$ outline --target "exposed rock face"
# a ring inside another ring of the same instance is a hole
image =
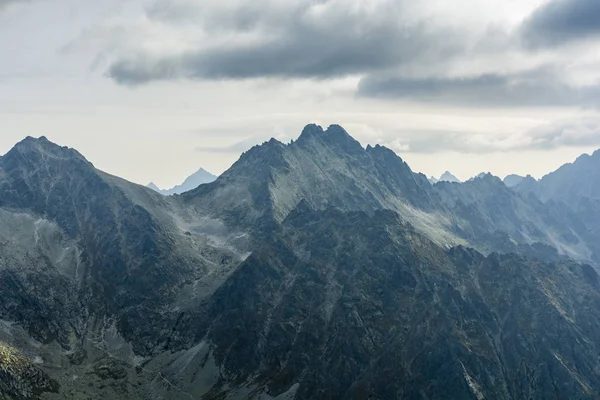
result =
[[[600,261],[600,248],[598,244],[600,238],[598,230],[600,222],[600,186],[599,182],[600,176],[600,151],[596,151],[591,155],[584,154],[572,163],[565,165],[537,181],[529,176],[512,188],[524,197],[534,197],[553,210],[555,214],[560,213],[566,214],[572,220],[571,224],[573,233],[585,243],[589,254],[587,258],[597,263]]]
[[[600,200],[600,150],[595,152],[591,155],[585,154],[572,163],[563,165],[561,168],[545,176],[534,184],[530,182],[526,185],[520,185],[515,189],[520,192],[532,192],[541,200],[545,202],[551,200],[559,202],[563,202],[568,205],[577,204],[582,198]]]
[[[297,141],[287,145],[274,140],[251,149],[214,183],[203,186],[182,196],[185,203],[199,212],[224,221],[230,227],[239,227],[258,232],[258,237],[274,229],[302,199],[315,209],[324,209],[331,206],[350,211],[394,210],[418,230],[442,246],[475,245],[482,251],[505,251],[520,243],[546,243],[558,248],[560,252],[582,260],[595,261],[596,243],[600,243],[600,238],[589,234],[589,227],[583,229],[576,217],[550,205],[542,205],[539,200],[517,194],[489,173],[463,184],[443,181],[431,186],[424,175],[414,173],[406,163],[389,149],[379,146],[363,148],[339,126],[333,126],[325,130],[315,125],[308,125]]]
[[[25,357],[17,350],[3,343],[0,343],[0,398],[8,400],[33,400],[38,399],[41,394],[45,392],[59,392],[59,386],[57,382],[53,380],[44,372]]]
[[[97,170],[77,152],[40,139],[26,139],[0,160],[0,339],[41,360],[39,366],[49,377],[45,399],[111,398],[116,399],[268,399],[425,398],[508,399],[539,398],[593,399],[600,389],[598,352],[600,348],[600,284],[595,267],[570,260],[569,256],[593,262],[600,246],[600,222],[592,214],[596,206],[593,196],[579,202],[577,210],[509,189],[501,180],[488,174],[465,183],[439,182],[433,186],[388,149],[378,146],[364,148],[341,127],[308,125],[298,140],[288,145],[273,140],[249,150],[219,179],[182,195],[166,197]],[[0,386],[0,397],[22,395]],[[25,390],[38,390],[36,377]]]
[[[593,398],[600,381],[595,371],[600,365],[596,356],[600,343],[600,297],[597,274],[593,268],[566,261],[545,262],[516,255],[485,257],[475,251],[461,247],[446,251],[420,235],[391,211],[378,211],[370,216],[364,212],[313,211],[304,203],[283,222],[280,232],[245,261],[211,299],[205,315],[189,318],[190,327],[205,317],[207,330],[201,329],[198,336],[208,337],[215,347],[215,356],[227,378],[214,394],[229,394],[228,381],[251,382],[273,396],[283,393],[299,382],[296,399],[344,398],[474,398],[520,399],[525,398]]]
[[[187,236],[188,229],[203,225],[188,214],[182,216],[177,204],[150,190],[98,171],[76,151],[54,145],[43,138],[38,140],[29,137],[0,159],[0,266],[0,319],[17,322],[23,326],[34,339],[44,344],[58,342],[63,349],[76,359],[84,350],[90,335],[101,328],[105,321],[113,321],[122,336],[133,345],[137,354],[149,354],[166,338],[178,316],[177,307],[185,308],[211,293],[243,257],[229,245],[223,247],[206,235]],[[194,287],[194,297],[186,293]],[[147,324],[149,318],[155,319],[155,323]]]
[[[364,148],[342,128],[334,125],[324,131],[320,126],[308,125],[297,140],[288,146],[274,139],[262,145],[254,147],[242,155],[240,159],[214,183],[202,186],[182,196],[188,204],[225,221],[232,225],[268,230],[285,219],[301,200],[306,200],[311,206],[319,209],[332,206],[345,210],[372,210],[386,208],[401,210],[408,215],[415,208],[429,209],[433,205],[427,189],[428,184],[425,176],[414,174],[404,162],[390,150],[380,146]]]

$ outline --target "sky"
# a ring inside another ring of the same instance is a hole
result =
[[[485,171],[502,177],[511,173],[540,177],[582,154],[600,148],[600,1],[594,0],[327,0],[105,0],[99,2],[75,0],[0,0],[0,155],[26,136],[45,136],[56,143],[76,148],[100,169],[141,184],[153,181],[161,187],[172,187],[201,167],[219,175],[246,150],[273,137],[285,142],[296,138],[307,123],[339,124],[364,145],[382,144],[392,149],[416,171],[438,176],[448,169],[463,180]]]

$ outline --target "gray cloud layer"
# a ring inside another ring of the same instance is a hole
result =
[[[326,79],[352,75],[363,76],[356,94],[363,97],[399,98],[419,101],[480,106],[566,106],[599,107],[600,80],[588,79],[585,84],[572,84],[579,77],[572,67],[565,70],[560,57],[535,59],[539,47],[548,48],[600,35],[600,0],[550,0],[536,10],[511,32],[488,31],[478,36],[467,29],[456,28],[422,17],[406,17],[414,4],[404,0],[390,1],[374,1],[372,7],[359,0],[333,0],[276,2],[271,0],[242,1],[232,0],[224,5],[209,1],[201,6],[190,0],[159,0],[147,10],[148,20],[183,31],[200,28],[203,38],[175,53],[152,52],[143,46],[124,52],[109,65],[108,75],[119,84],[136,86],[155,81],[187,79],[218,80],[222,79],[279,78]],[[452,74],[449,69],[458,65],[460,73]],[[509,54],[519,54],[519,58],[510,58]]]
[[[533,13],[525,22],[522,30],[523,38],[528,45],[535,46],[548,46],[559,45],[578,40],[600,35],[600,1],[596,0],[551,0]]]
[[[458,131],[407,131],[398,132],[397,136],[405,139],[399,145],[406,153],[420,153],[431,154],[443,151],[451,151],[468,154],[492,153],[506,151],[548,150],[569,147],[586,147],[591,146],[600,147],[600,119],[584,119],[580,120],[560,121],[539,126],[531,130],[509,135],[491,135],[483,133]]]
[[[566,84],[562,79],[560,74],[547,69],[538,69],[528,72],[503,75],[495,74],[489,74],[465,78],[437,78],[411,79],[398,76],[387,77],[383,76],[371,76],[362,80],[359,86],[358,95],[372,97],[403,98],[424,101],[430,101],[477,106],[494,106],[511,107],[534,106],[579,106],[596,107],[600,105],[600,85],[577,87]]]
[[[30,0],[0,0],[0,11],[6,7],[7,7],[12,4],[24,3]]]
[[[259,1],[251,5],[246,4],[240,8],[208,15],[175,7],[168,7],[168,2],[163,0],[149,10],[149,17],[172,23],[194,17],[208,32],[223,31],[233,36],[253,33],[256,37],[249,41],[231,41],[223,44],[206,46],[174,56],[154,56],[142,53],[118,60],[110,66],[109,75],[119,83],[136,85],[152,81],[182,78],[203,79],[240,79],[262,77],[305,78],[326,78],[380,71],[410,62],[435,63],[461,52],[462,46],[461,39],[457,33],[447,29],[435,28],[419,21],[403,21],[404,1],[388,2],[369,11],[366,7],[358,8],[332,1],[298,2],[293,6],[271,8]]]

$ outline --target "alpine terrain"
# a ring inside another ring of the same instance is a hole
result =
[[[286,144],[273,139],[246,151],[232,167],[210,183],[184,185],[180,196],[167,196],[98,170],[75,150],[29,136],[0,158],[0,400],[45,399],[487,399],[596,399],[600,390],[600,280],[597,269],[600,258],[600,187],[594,177],[600,173],[600,153],[583,157],[536,182],[532,177],[503,181],[487,173],[463,183],[445,174],[433,185],[386,146],[362,146],[343,127],[307,125],[297,139]]]

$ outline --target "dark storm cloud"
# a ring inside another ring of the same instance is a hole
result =
[[[510,107],[533,106],[579,106],[596,107],[600,105],[600,85],[575,87],[565,83],[560,74],[549,69],[540,69],[532,71],[508,75],[491,74],[460,78],[434,78],[414,79],[397,76],[368,76],[361,81],[359,86],[358,95],[365,97],[396,98],[450,104],[476,106],[495,106]]]
[[[301,78],[328,78],[354,74],[373,73],[411,62],[434,63],[460,53],[462,49],[462,43],[457,33],[433,28],[424,23],[401,21],[399,7],[378,7],[368,15],[351,7],[336,6],[320,16],[313,8],[328,2],[300,2],[301,6],[272,11],[267,8],[258,13],[253,6],[245,13],[239,10],[209,15],[196,16],[206,31],[224,30],[233,37],[242,34],[255,34],[251,41],[231,41],[214,45],[203,43],[198,49],[173,56],[152,56],[140,53],[116,60],[109,68],[109,74],[117,83],[135,85],[152,81],[178,79],[242,79],[262,77]],[[183,18],[184,12],[163,7],[149,10],[150,16],[171,22]]]
[[[522,33],[525,43],[530,46],[551,46],[564,44],[576,40],[600,36],[600,0],[552,0],[535,11],[523,24]]]

